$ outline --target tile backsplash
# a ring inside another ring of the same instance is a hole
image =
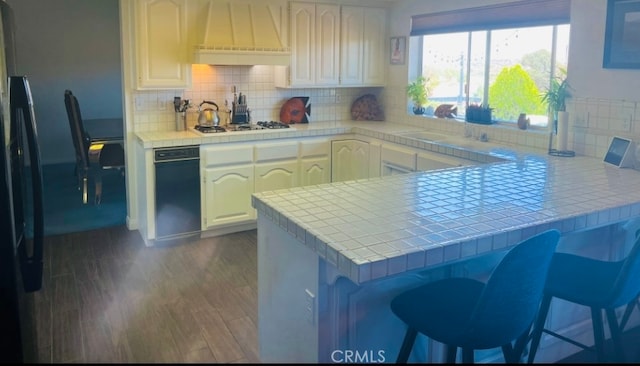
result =
[[[213,101],[224,111],[226,99],[230,108],[233,97],[232,87],[246,95],[252,121],[269,120],[278,120],[281,105],[291,97],[306,96],[310,98],[311,108],[310,123],[317,121],[350,120],[351,103],[361,95],[370,93],[376,95],[383,106],[387,121],[419,126],[428,129],[462,136],[469,132],[466,124],[459,121],[415,116],[410,113],[403,84],[391,80],[386,88],[275,88],[274,83],[274,70],[272,66],[228,66],[192,65],[192,88],[184,90],[135,91],[134,96],[134,132],[169,131],[175,130],[175,118],[173,104],[174,97],[191,100],[193,107],[188,110],[187,125],[191,127],[196,124],[199,104],[204,100]],[[621,136],[640,142],[640,101],[618,100],[578,97],[567,100],[567,110],[570,114],[568,146],[575,154],[603,158],[613,136]],[[472,125],[474,135],[486,134],[490,140],[534,148],[547,149],[549,142],[549,131],[545,129],[520,130],[511,124],[495,124],[490,126],[482,125]]]
[[[308,96],[311,106],[310,122],[350,119],[350,106],[358,96],[368,93],[377,94],[381,88],[313,88],[303,89],[299,88],[283,89],[274,87],[274,74],[272,66],[228,66],[192,65],[192,85],[190,89],[182,90],[138,91],[134,92],[134,130],[138,132],[159,131],[170,131],[175,129],[175,119],[173,103],[174,96],[190,100],[193,107],[188,110],[187,119],[188,128],[193,126],[197,123],[198,105],[204,100],[215,102],[221,111],[225,109],[225,99],[230,109],[233,98],[233,86],[247,98],[247,105],[251,112],[251,121],[270,120],[279,120],[280,107],[291,97]]]

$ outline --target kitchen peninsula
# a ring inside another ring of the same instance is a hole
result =
[[[522,152],[494,146],[486,149],[489,155],[504,157],[504,161],[477,165],[288,189],[254,194],[252,202],[258,213],[259,344],[261,362],[394,362],[406,328],[389,310],[389,301],[398,293],[424,282],[452,275],[483,276],[508,248],[537,233],[554,228],[567,236],[591,230],[599,232],[590,244],[565,250],[586,251],[591,243],[600,259],[613,260],[623,257],[626,249],[614,236],[640,213],[640,191],[631,188],[640,186],[640,172],[632,169],[620,169],[589,157],[552,157],[543,152]],[[566,308],[557,308],[553,325],[588,329],[589,313],[565,315]],[[415,346],[410,361],[440,361],[441,350],[437,343],[418,338],[425,347]],[[577,350],[557,344],[538,353],[540,362],[554,362]],[[488,351],[476,357],[478,361],[500,361],[499,352]]]

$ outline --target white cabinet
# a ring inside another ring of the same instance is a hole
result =
[[[328,183],[331,181],[331,147],[329,139],[312,139],[301,141],[299,151],[300,176],[299,185],[304,186]]]
[[[287,67],[276,67],[278,75],[276,79],[277,86],[336,86],[339,81],[340,24],[340,6],[328,4],[300,3],[292,2],[290,12],[290,33],[292,52],[290,65],[287,73]]]
[[[385,50],[386,41],[387,13],[385,9],[353,6],[341,6],[337,4],[321,4],[301,2],[290,2],[290,44],[292,49],[290,66],[275,67],[275,86],[280,87],[339,87],[384,86],[386,65]]]
[[[135,22],[137,62],[137,89],[183,89],[190,86],[190,64],[188,60],[188,48],[189,44],[187,22],[187,0],[135,0]]]
[[[381,151],[381,175],[384,176],[412,172],[416,170],[416,165],[417,153],[415,149],[389,144],[383,144]]]
[[[354,139],[348,139],[346,140],[340,140],[332,141],[332,153],[331,160],[332,182],[336,182],[369,178],[370,157],[369,152],[369,143],[367,142]]]
[[[364,28],[363,32],[364,36],[363,40],[364,44],[363,49],[364,54],[363,63],[363,84],[370,86],[386,86],[386,80],[387,58],[386,50],[387,38],[387,10],[380,8],[364,8]]]
[[[481,163],[470,160],[454,156],[431,152],[422,151],[417,154],[416,170],[423,171],[454,167],[474,165],[480,164]]]
[[[201,146],[201,163],[204,172],[203,197],[203,229],[255,221],[256,215],[255,210],[251,204],[251,196],[254,192],[254,183],[253,146],[248,144],[217,146]]]
[[[369,8],[350,6],[343,6],[341,17],[341,85],[346,86],[385,86],[385,72],[386,60],[385,56],[386,24],[386,10],[378,8]]]
[[[258,192],[290,188],[294,187],[298,185],[298,143],[289,141],[287,142],[263,143],[255,145],[255,155],[256,159],[255,168],[255,192]]]

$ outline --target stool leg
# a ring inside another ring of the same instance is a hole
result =
[[[621,321],[620,323],[620,327],[621,331],[623,331],[630,316],[636,306],[640,309],[640,298],[636,297],[629,303],[627,305]]]
[[[417,330],[409,326],[405,335],[401,349],[397,358],[396,363],[407,363],[408,358],[413,347],[417,334]]]
[[[605,361],[604,336],[604,330],[601,310],[597,308],[592,307],[591,309],[593,330],[594,334],[594,343],[596,351],[597,357],[597,362],[601,363]]]
[[[615,357],[614,362],[625,362],[625,357],[623,348],[622,344],[621,333],[621,329],[618,324],[616,315],[614,309],[606,309],[607,321],[608,319],[612,339],[614,346]]]
[[[457,347],[452,345],[445,345],[446,351],[446,363],[448,364],[452,364],[456,363],[457,351]]]
[[[470,364],[474,363],[474,350],[471,348],[462,348],[462,362],[466,364]]]
[[[533,363],[540,341],[542,333],[552,298],[553,297],[549,295],[545,295],[541,303],[539,313],[536,319],[531,335],[531,344],[527,362],[529,363]]]

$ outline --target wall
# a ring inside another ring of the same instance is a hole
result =
[[[571,7],[571,32],[568,68],[568,79],[572,89],[572,97],[567,102],[567,109],[570,113],[570,128],[569,145],[577,154],[603,158],[612,136],[616,135],[640,140],[640,97],[635,86],[640,83],[640,70],[615,70],[602,68],[606,11],[606,0],[573,0]],[[461,134],[465,124],[421,117],[410,116],[406,112],[406,98],[403,91],[408,81],[408,65],[394,65],[389,67],[388,84],[384,91],[384,101],[388,119],[445,131]],[[496,0],[476,1],[454,0],[445,2],[436,1],[411,0],[398,2],[391,9],[390,36],[408,36],[410,29],[410,21],[411,15],[456,9],[466,7],[512,2],[514,0]],[[475,128],[487,131],[490,139],[544,148],[548,142],[548,131],[523,131],[502,126],[476,126]]]
[[[5,0],[14,10],[17,62],[17,73],[28,76],[33,97],[43,164],[50,164],[76,161],[64,101],[64,91],[69,88],[78,97],[84,118],[122,117],[122,94],[118,0]]]
[[[248,107],[251,111],[251,122],[279,120],[280,107],[289,98],[297,96],[309,96],[311,105],[310,122],[343,119],[350,119],[350,105],[358,96],[368,93],[380,94],[380,88],[333,88],[311,89],[279,89],[274,87],[274,74],[272,66],[230,66],[192,65],[192,87],[183,91],[134,91],[134,117],[133,126],[135,131],[171,131],[175,129],[173,98],[177,96],[191,101],[193,107],[188,109],[187,120],[188,128],[197,124],[198,106],[203,100],[214,101],[223,111],[226,99],[230,109],[233,98],[232,86],[236,86],[237,92],[247,96]]]

